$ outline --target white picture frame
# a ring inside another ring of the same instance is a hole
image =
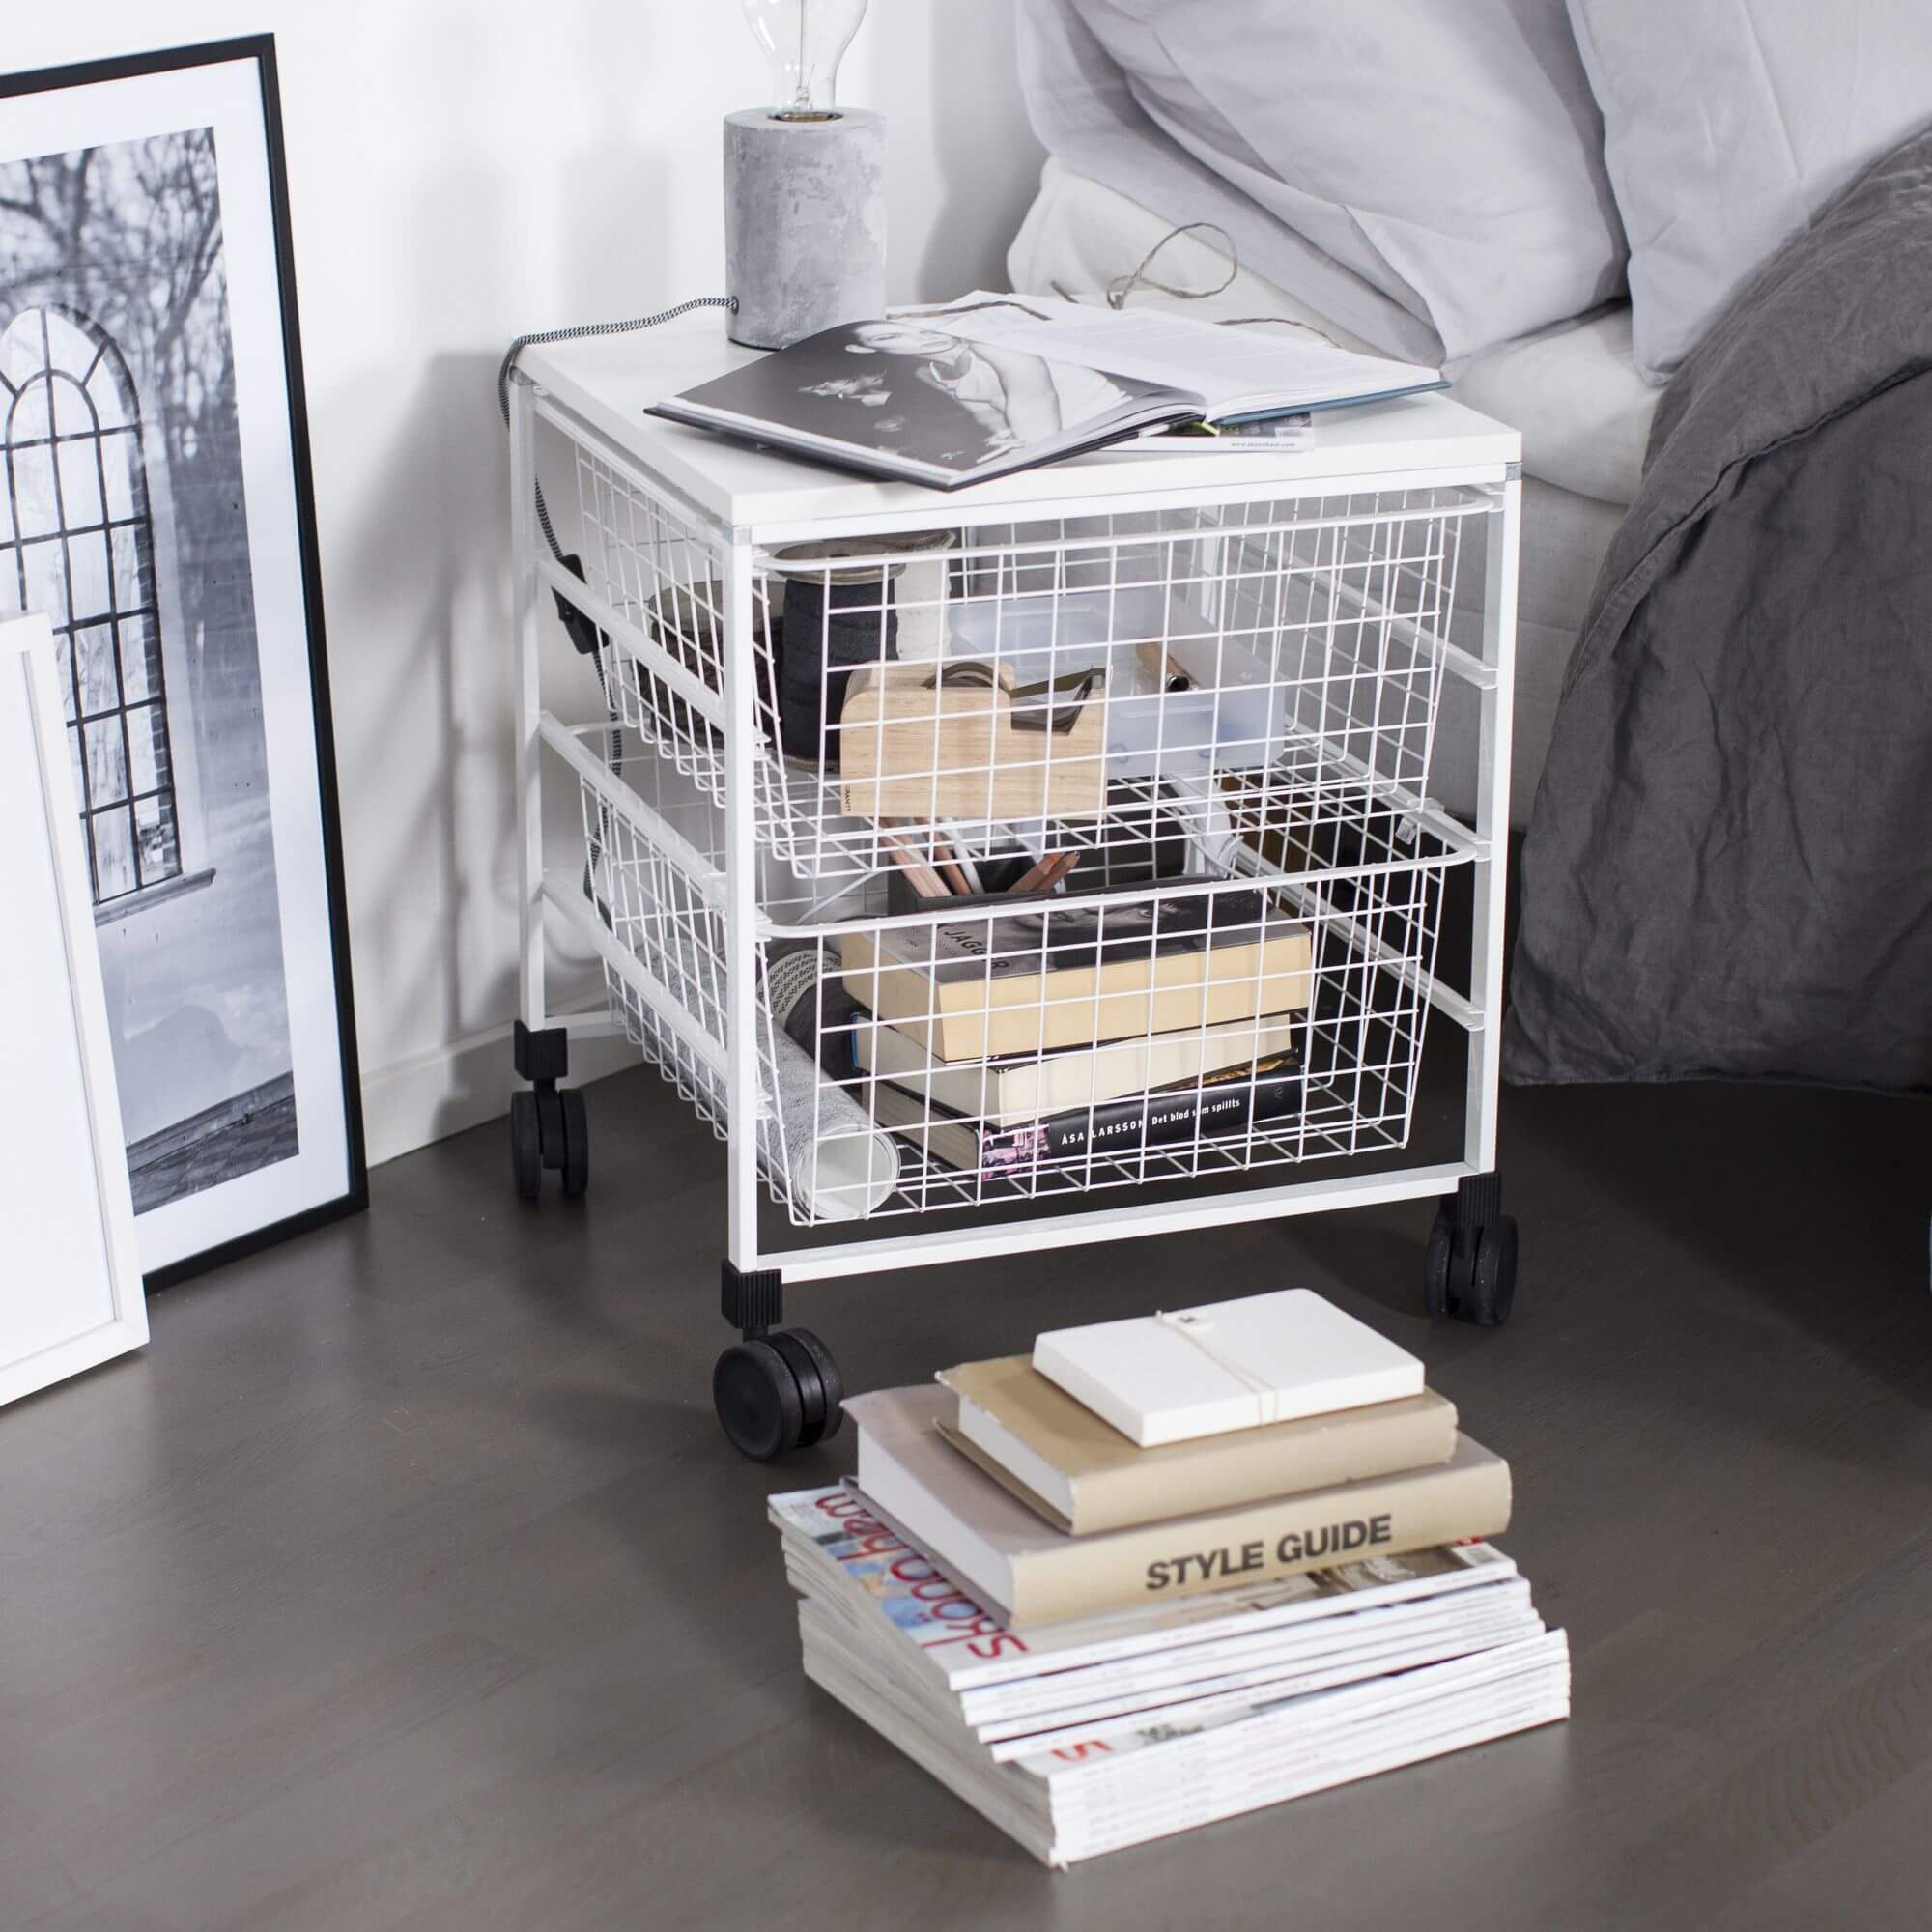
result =
[[[258,37],[0,77],[0,615],[40,611],[52,625],[144,1270],[151,1291],[368,1205],[317,544],[272,37]]]
[[[0,952],[0,1009],[9,1015],[9,1090],[28,1103],[0,1108],[0,1404],[10,1403],[145,1345],[149,1330],[109,1028],[50,627],[43,615],[0,621],[0,898],[14,928]]]

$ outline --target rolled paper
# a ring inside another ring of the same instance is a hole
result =
[[[898,1186],[898,1143],[872,1121],[847,1090],[825,1079],[814,1062],[783,1031],[774,1031],[773,1077],[766,1087],[781,1123],[785,1163],[796,1201],[810,1204],[815,1220],[829,1221],[864,1218],[882,1207]]]
[[[946,653],[946,608],[952,561],[943,554],[955,542],[951,530],[889,536],[877,539],[881,551],[903,553],[907,559],[895,585],[898,623],[898,655],[905,660],[936,660]]]
[[[860,1219],[879,1209],[896,1189],[899,1177],[899,1144],[862,1108],[849,1090],[827,1076],[797,1035],[816,1041],[832,986],[824,978],[818,945],[810,942],[781,943],[768,955],[763,987],[771,1015],[770,1053],[757,1053],[766,1120],[757,1124],[759,1145],[768,1154],[773,1151],[768,1129],[774,1127],[793,1199],[821,1222]],[[687,1009],[729,1011],[728,979],[712,952],[698,948],[694,930],[684,922],[649,922],[636,950],[645,969]],[[696,1074],[722,1115],[728,1114],[729,1098],[724,1079],[707,1065]]]
[[[763,983],[772,1022],[773,1056],[765,1080],[766,1097],[780,1127],[784,1162],[796,1201],[809,1204],[819,1221],[859,1219],[875,1211],[897,1189],[900,1143],[878,1126],[836,1075],[856,1074],[851,1027],[857,1009],[838,978],[826,979],[821,945],[810,941],[777,941],[764,952]]]

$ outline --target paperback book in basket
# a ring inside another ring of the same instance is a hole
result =
[[[1232,1022],[1182,1032],[1127,1038],[1042,1055],[1008,1056],[985,1062],[948,1064],[929,1053],[909,1034],[897,1026],[858,1021],[849,1030],[857,1068],[952,1114],[970,1117],[995,1128],[1006,1128],[1185,1082],[1251,1062],[1264,1062],[1296,1050],[1301,1022],[1295,1018],[1278,1017]]]
[[[1300,1055],[1292,1049],[1264,1062],[1230,1068],[1140,1094],[1066,1111],[1009,1129],[989,1127],[889,1083],[873,1083],[864,1091],[874,1118],[926,1156],[952,1168],[1010,1179],[1072,1159],[1126,1159],[1165,1148],[1195,1145],[1213,1137],[1259,1132],[1299,1111],[1303,1089]]]
[[[1307,930],[1276,915],[1263,893],[1239,890],[1096,906],[1074,903],[924,926],[890,926],[839,936],[844,989],[878,1018],[899,1027],[929,1056],[946,1063],[1045,1051],[1243,1021],[1301,1009],[1311,998],[1312,950]]]

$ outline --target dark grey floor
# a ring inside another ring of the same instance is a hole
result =
[[[1925,1109],[1847,1095],[1729,1089],[1508,1094],[1504,1172],[1524,1234],[1520,1316],[1502,1334],[1433,1329],[1417,1316],[1418,1253],[1429,1211],[1420,1206],[798,1291],[792,1311],[832,1341],[853,1387],[923,1378],[949,1361],[1025,1347],[1036,1327],[1145,1310],[1241,1286],[1318,1285],[1422,1352],[1474,1432],[1516,1463],[1519,1524],[1507,1541],[1577,1648],[1572,1724],[1051,1876],[805,1684],[763,1494],[773,1479],[725,1448],[708,1407],[721,1207],[718,1148],[641,1072],[592,1091],[597,1178],[582,1209],[510,1200],[501,1129],[487,1129],[378,1171],[371,1214],[156,1298],[149,1353],[0,1415],[0,1928],[107,1928],[926,1926],[1595,1928],[1924,1927],[1932,1914],[1932,1307],[1924,1272],[1932,1178]],[[798,1484],[843,1470],[845,1437],[786,1472]]]

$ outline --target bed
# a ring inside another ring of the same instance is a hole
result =
[[[1472,356],[1454,376],[1454,393],[1465,403],[1518,429],[1523,436],[1525,484],[1520,566],[1516,735],[1512,781],[1512,823],[1524,825],[1547,750],[1563,677],[1600,567],[1636,489],[1660,389],[1646,382],[1633,359],[1630,307],[1618,303]],[[1130,274],[1175,223],[1056,158],[1048,158],[1040,188],[1009,252],[1008,269],[1015,291],[1094,297]],[[1372,347],[1252,270],[1242,269],[1218,296],[1185,301],[1156,290],[1135,291],[1134,305],[1170,303],[1205,317],[1280,316],[1308,323],[1351,347]],[[1473,809],[1475,708],[1458,687],[1446,695],[1437,752],[1438,791],[1449,810],[1466,814]],[[1212,288],[1228,274],[1225,251],[1206,239],[1183,235],[1163,248],[1151,272],[1175,288]],[[1480,574],[1468,573],[1458,628],[1465,639],[1481,632]]]
[[[1922,642],[1932,577],[1932,10],[1904,0],[1844,0],[1829,9],[1739,4],[1682,10],[1662,51],[1651,12],[1618,0],[1389,0],[1347,10],[1323,0],[1020,0],[1022,87],[1050,163],[1009,260],[1014,287],[1146,302],[1214,288],[1190,313],[1301,320],[1344,343],[1442,367],[1460,399],[1522,433],[1525,473],[1512,815],[1524,832],[1505,1077],[1536,1082],[1776,1077],[1932,1093],[1932,909],[1922,858],[1932,776],[1932,662]],[[1469,810],[1472,717],[1444,706],[1434,785],[1451,810]]]

